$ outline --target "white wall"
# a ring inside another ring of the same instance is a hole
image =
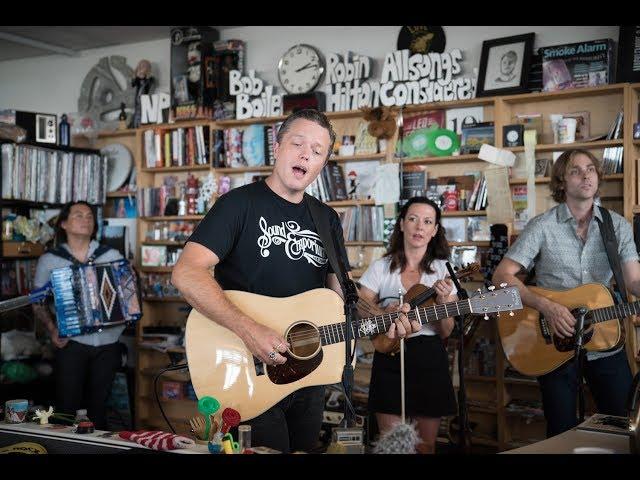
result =
[[[77,103],[82,83],[86,75],[102,56],[123,55],[133,69],[141,58],[151,60],[158,90],[169,91],[169,41],[167,32],[167,39],[83,51],[80,57],[72,58],[61,55],[38,57],[0,62],[0,107],[59,114],[77,110]],[[278,86],[276,67],[279,57],[291,46],[297,43],[308,43],[320,49],[325,55],[332,52],[342,53],[348,50],[370,57],[380,65],[385,54],[395,50],[400,26],[252,26],[221,30],[221,39],[237,38],[246,41],[246,70],[253,69],[268,83]],[[464,73],[471,74],[472,68],[478,67],[483,40],[533,32],[537,33],[534,47],[606,38],[618,41],[619,26],[445,26],[446,50],[461,48],[465,57],[463,63]],[[373,74],[379,74],[378,68]]]

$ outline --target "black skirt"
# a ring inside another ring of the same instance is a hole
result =
[[[438,335],[434,336],[421,335],[405,340],[405,412],[407,416],[441,417],[455,414],[458,409],[449,370],[448,356],[442,340]],[[383,354],[376,351],[374,355],[369,395],[369,411],[401,415],[400,353],[393,355]]]

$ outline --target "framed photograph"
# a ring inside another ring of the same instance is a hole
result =
[[[638,62],[638,52],[640,49],[640,26],[620,26],[617,56],[617,67],[616,82],[640,82],[640,62]]]
[[[482,144],[494,145],[495,135],[495,127],[493,122],[482,122],[484,123],[467,126],[463,126],[461,137],[461,145],[460,150],[462,154],[470,154],[479,152]]]
[[[535,33],[528,33],[520,35],[489,40],[483,42],[477,86],[477,97],[520,93],[527,90],[528,79]]]
[[[540,158],[542,159],[535,159],[535,167],[534,176],[537,177],[545,177],[547,174],[547,172],[551,163],[551,159],[544,159]]]

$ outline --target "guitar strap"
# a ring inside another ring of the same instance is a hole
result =
[[[618,244],[611,216],[607,209],[599,206],[600,211],[603,219],[602,221],[596,216],[607,255],[611,269],[612,269],[618,293],[622,302],[628,302],[627,293],[618,253]],[[621,341],[613,348],[618,348],[624,341],[626,336],[624,319],[619,319],[619,323],[621,328]]]
[[[304,200],[309,210],[314,223],[325,248],[329,262],[341,286],[343,291],[345,291],[343,279],[346,272],[342,261],[337,255],[334,238],[331,232],[328,216],[322,210],[322,205],[320,201],[314,197],[305,193]]]
[[[99,257],[111,249],[108,245],[100,244],[87,260],[85,263],[81,262],[66,249],[60,245],[56,247],[49,250],[48,253],[68,260],[74,264],[72,265],[94,264],[95,259]]]

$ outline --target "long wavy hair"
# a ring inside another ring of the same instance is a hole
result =
[[[434,237],[429,241],[426,252],[420,263],[420,270],[426,273],[435,273],[431,266],[434,259],[448,259],[450,254],[450,248],[445,235],[445,230],[441,223],[441,212],[437,204],[426,197],[419,196],[410,198],[401,209],[394,228],[390,241],[389,247],[384,257],[390,257],[390,271],[394,271],[397,267],[401,272],[405,269],[407,262],[404,247],[404,234],[400,227],[402,219],[404,220],[411,205],[418,203],[429,205],[435,210],[436,216],[436,223],[438,229]]]

